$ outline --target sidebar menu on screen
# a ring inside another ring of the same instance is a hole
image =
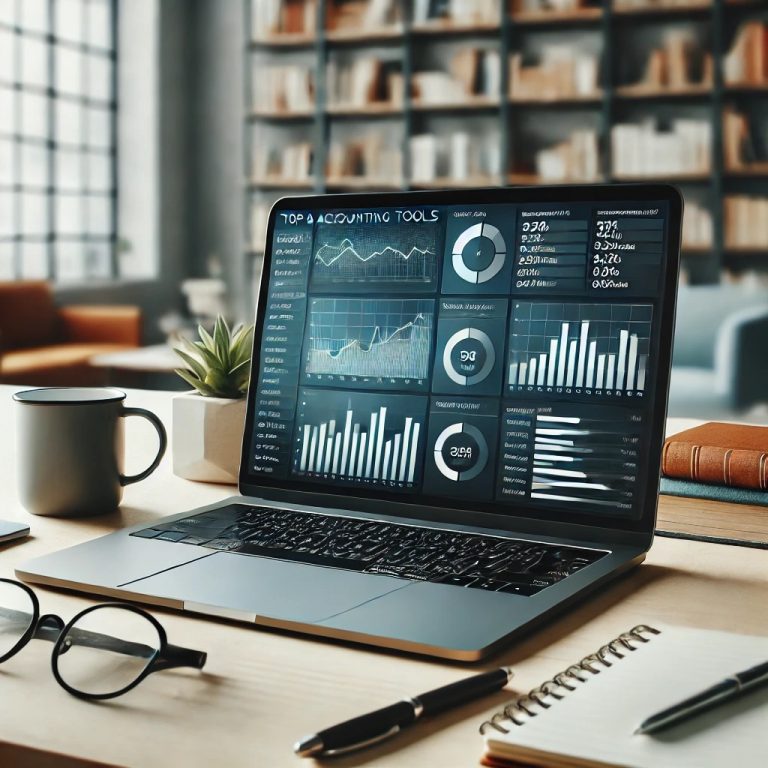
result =
[[[273,238],[271,267],[260,353],[260,363],[252,448],[252,470],[276,478],[287,478],[291,457],[291,445],[301,362],[301,354],[307,303],[307,283],[312,247],[313,226],[310,213],[277,213]]]

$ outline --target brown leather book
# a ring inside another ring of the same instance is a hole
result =
[[[753,426],[714,422],[710,422],[669,437],[665,442],[662,455],[662,473],[667,476],[701,482],[761,490],[768,490],[768,427]]]

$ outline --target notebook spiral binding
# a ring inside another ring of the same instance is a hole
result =
[[[598,674],[602,671],[595,666],[600,665],[605,668],[611,667],[616,660],[624,658],[622,651],[634,652],[642,644],[649,642],[650,638],[645,636],[660,634],[659,630],[641,623],[603,646],[596,652],[585,657],[577,664],[572,665],[532,690],[527,694],[512,701],[480,726],[480,733],[485,734],[490,728],[503,733],[510,733],[501,723],[512,723],[520,727],[526,722],[519,717],[531,718],[538,714],[536,709],[547,710],[553,705],[545,699],[561,700],[566,692],[576,690],[577,686],[571,683],[586,683],[590,678],[583,673]]]

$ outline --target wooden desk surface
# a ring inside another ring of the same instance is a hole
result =
[[[428,660],[265,631],[153,609],[167,630],[171,642],[209,652],[205,672],[173,671],[153,675],[134,691],[112,702],[97,704],[75,700],[56,684],[50,670],[51,644],[35,641],[0,668],[0,766],[75,766],[87,761],[134,766],[313,766],[293,756],[291,746],[298,737],[401,697],[454,681],[482,667]],[[563,617],[499,654],[484,666],[512,664],[516,672],[510,688],[524,692],[637,623],[666,622],[768,635],[768,551],[658,538],[645,563]],[[0,517],[29,522],[33,537],[0,547],[0,576],[14,578],[13,567],[21,561],[107,533],[116,528],[212,502],[233,492],[231,487],[197,484],[173,476],[169,455],[150,479],[127,488],[120,512],[88,520],[59,520],[31,516],[22,509],[16,496],[15,435],[11,387],[0,387]],[[335,761],[333,766],[476,766],[483,749],[477,726],[511,696],[509,690],[422,723],[380,747]],[[154,451],[153,429],[136,418],[127,420],[128,471],[138,471]],[[36,587],[43,611],[56,612],[66,619],[93,602],[87,597]],[[127,403],[153,409],[170,428],[170,397],[168,393],[130,391]],[[662,496],[663,506],[678,502]]]

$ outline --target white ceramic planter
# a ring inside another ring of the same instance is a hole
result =
[[[203,396],[193,393],[184,393],[173,397],[172,446],[173,470],[176,475],[191,480],[222,483],[237,483],[246,408],[246,398],[236,400]]]

